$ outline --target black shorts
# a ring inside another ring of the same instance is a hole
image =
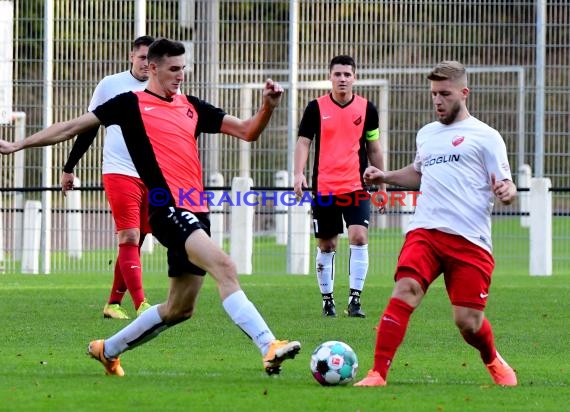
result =
[[[206,271],[191,262],[186,252],[185,243],[190,234],[196,230],[203,229],[210,237],[210,222],[208,213],[193,213],[185,209],[179,208],[162,208],[156,210],[151,213],[149,220],[152,231],[152,235],[157,238],[160,243],[167,248],[168,274],[169,277],[175,277],[188,273],[201,276],[205,275]]]
[[[338,195],[313,195],[312,207],[313,225],[314,233],[316,238],[325,239],[331,239],[339,234],[343,233],[343,217],[347,228],[352,225],[359,225],[368,227],[371,212],[370,211],[371,204],[370,195],[367,191],[361,190],[350,193]]]

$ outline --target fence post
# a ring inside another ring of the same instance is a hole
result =
[[[152,235],[152,233],[146,233],[143,242],[140,248],[141,253],[150,254],[152,254],[154,250],[154,239]],[[141,235],[142,237],[142,232]]]
[[[252,179],[247,177],[234,177],[232,181],[232,193],[231,224],[230,247],[230,253],[232,260],[236,263],[238,274],[252,274],[253,231],[253,223],[254,207],[243,203],[245,194],[250,191],[253,184]]]
[[[13,198],[13,237],[14,259],[19,262],[22,258],[23,240],[23,221],[24,195],[22,191],[14,193]],[[23,188],[25,179],[25,151],[19,151],[14,154],[14,169],[13,186],[17,188]],[[14,141],[22,141],[26,136],[26,112],[13,112],[14,126]]]
[[[530,249],[530,275],[535,276],[550,276],[552,273],[552,196],[549,190],[551,186],[550,178],[532,178],[530,184],[530,239],[529,243]]]
[[[2,212],[3,204],[3,195],[4,194],[0,193],[0,272],[4,272],[5,270],[5,260],[4,239],[4,217]]]
[[[224,231],[224,203],[221,201],[224,190],[213,190],[213,196],[211,200],[211,204],[209,207],[210,212],[211,234],[212,239],[219,247],[223,249]],[[212,173],[209,177],[207,186],[212,187],[223,187],[224,183],[224,179],[222,173]]]
[[[39,255],[41,235],[41,201],[26,201],[24,208],[23,219],[23,245],[22,254],[21,273],[26,274],[39,274]]]
[[[311,219],[310,204],[303,202],[289,208],[289,213],[290,217],[288,234],[290,239],[287,244],[287,273],[292,274],[300,274],[305,275],[309,274],[310,256],[310,241]]]
[[[415,206],[412,201],[410,196],[406,196],[403,203],[401,203],[399,207],[400,209],[400,227],[403,234],[408,230],[409,222],[412,217],[415,210]],[[388,192],[389,200],[387,208],[395,208],[395,202],[392,201],[392,197],[394,192]]]
[[[287,244],[288,232],[288,222],[287,207],[282,199],[284,191],[278,191],[276,203],[274,206],[275,208],[275,221],[276,243],[282,245]],[[276,172],[275,177],[275,186],[278,187],[287,188],[289,175],[286,170],[281,170]]]
[[[524,213],[530,213],[530,193],[527,191],[522,191],[518,193],[519,200],[519,204],[521,216],[520,221],[521,227],[530,227],[530,217],[522,215]],[[518,187],[522,189],[529,189],[531,180],[531,168],[528,164],[524,164],[519,167],[518,174]]]
[[[68,255],[72,258],[80,259],[82,256],[82,230],[81,213],[78,211],[81,210],[81,191],[71,190],[66,193],[65,199],[65,203],[67,223],[67,239]],[[77,188],[80,187],[80,180],[75,176],[73,186]]]

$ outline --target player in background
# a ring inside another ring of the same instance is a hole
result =
[[[145,297],[142,278],[142,265],[140,257],[140,249],[146,234],[151,232],[148,222],[148,193],[135,168],[128,152],[120,127],[116,125],[110,125],[105,131],[102,171],[104,188],[110,206],[118,237],[118,254],[115,265],[113,282],[109,298],[103,309],[104,318],[129,319],[127,312],[121,304],[126,291],[130,293],[137,315],[149,308],[150,304]],[[148,48],[155,38],[148,36],[141,36],[134,40],[130,53],[131,69],[104,77],[95,88],[88,110],[92,111],[99,105],[124,92],[144,90],[148,80]],[[98,132],[99,126],[78,135],[64,167],[61,179],[61,186],[64,193],[73,189],[74,176],[73,169],[92,144]]]
[[[184,79],[185,61],[183,43],[160,38],[152,43],[148,51],[149,81],[145,91],[123,93],[99,106],[93,111],[66,122],[57,123],[23,140],[15,142],[0,141],[0,153],[6,154],[29,147],[52,145],[102,124],[106,126],[115,124],[121,127],[127,148],[138,173],[154,199],[160,195],[161,201],[149,202],[150,222],[153,234],[167,249],[170,284],[167,301],[149,308],[128,325],[109,338],[91,341],[87,350],[90,356],[102,363],[108,375],[124,376],[124,370],[120,364],[119,355],[151,340],[167,329],[190,318],[194,311],[198,295],[207,272],[215,279],[225,312],[251,339],[261,352],[264,369],[269,375],[279,373],[282,361],[295,357],[301,348],[300,343],[277,340],[261,315],[240,287],[235,262],[210,239],[208,204],[200,199],[203,190],[202,171],[196,139],[200,133],[224,133],[249,142],[257,140],[269,121],[275,108],[281,101],[283,90],[281,86],[269,79],[265,82],[262,105],[253,116],[245,120],[226,114],[223,110],[193,96],[178,93]],[[182,188],[189,197],[179,195]],[[185,350],[189,342],[183,342]]]
[[[365,378],[354,386],[384,386],[396,352],[403,340],[412,313],[418,307],[432,282],[443,272],[446,289],[452,306],[454,321],[465,341],[479,351],[482,360],[496,385],[517,386],[517,375],[496,350],[492,328],[484,313],[488,297],[494,263],[491,238],[491,214],[495,197],[502,203],[508,205],[514,200],[517,191],[512,179],[505,144],[499,132],[471,115],[466,106],[469,91],[465,66],[457,61],[442,61],[427,76],[431,84],[431,95],[438,120],[426,125],[418,131],[416,138],[417,153],[413,164],[395,171],[382,171],[370,166],[364,173],[364,180],[370,184],[383,183],[422,190],[397,263],[394,289],[378,325],[373,367]]]
[[[369,262],[368,243],[368,230],[371,202],[362,177],[369,160],[372,165],[384,170],[384,159],[380,141],[378,112],[373,103],[353,92],[356,66],[353,57],[339,54],[330,61],[329,75],[332,86],[332,91],[308,103],[300,123],[294,157],[294,189],[298,197],[302,195],[303,189],[308,187],[304,173],[312,142],[315,141],[315,157],[312,174],[312,185],[313,197],[312,208],[314,234],[317,239],[316,270],[318,283],[322,297],[322,316],[336,317],[336,307],[334,298],[335,258],[339,234],[343,233],[343,217],[347,227],[350,252],[349,263],[349,295],[346,313],[351,317],[366,317],[361,308],[361,296],[367,274]]]

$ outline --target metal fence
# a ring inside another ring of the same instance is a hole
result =
[[[260,95],[253,90],[250,105],[243,107],[243,85],[261,84],[268,77],[292,86],[259,142],[248,147],[223,135],[203,135],[199,143],[206,176],[220,172],[227,185],[234,176],[249,175],[257,187],[273,187],[276,170],[290,170],[298,120],[306,103],[327,90],[300,88],[297,84],[327,80],[329,59],[336,54],[351,54],[357,61],[357,92],[374,101],[385,117],[383,138],[387,146],[389,167],[394,170],[413,160],[415,130],[434,118],[425,75],[427,70],[441,59],[457,59],[469,66],[470,112],[499,130],[505,138],[513,171],[528,163],[536,176],[551,178],[555,216],[554,233],[554,272],[567,271],[570,246],[570,202],[566,191],[570,184],[569,127],[570,3],[566,1],[386,1],[290,0],[286,1],[186,0],[0,0],[0,27],[12,30],[0,30],[0,64],[2,68],[0,110],[4,110],[8,93],[12,111],[25,117],[25,125],[13,121],[0,126],[0,138],[13,139],[19,126],[28,135],[56,121],[68,119],[85,111],[94,87],[103,76],[127,69],[130,41],[142,33],[182,40],[187,46],[187,78],[183,92],[197,95],[237,115],[248,115],[259,105]],[[40,200],[51,216],[42,216],[44,227],[42,246],[48,243],[54,253],[43,269],[48,272],[110,271],[116,245],[112,222],[102,190],[81,190],[83,258],[69,257],[68,218],[63,197],[59,192],[40,189],[58,186],[61,170],[72,144],[68,142],[49,149],[32,149],[20,156],[2,157],[0,258],[6,271],[20,269],[16,244],[21,228],[16,222],[26,200]],[[518,208],[497,208],[495,239],[498,269],[528,271],[528,230],[510,223]],[[274,244],[274,216],[270,210],[259,210],[254,219],[257,237],[254,272],[279,273],[284,270],[285,246]],[[382,242],[371,239],[371,272],[391,272],[402,237],[393,218],[388,219],[390,229],[377,229]],[[100,137],[75,170],[83,187],[100,188],[101,142]],[[164,271],[163,252],[158,248],[144,258],[146,271]],[[368,85],[367,80],[388,84],[388,99],[382,103],[382,87]]]

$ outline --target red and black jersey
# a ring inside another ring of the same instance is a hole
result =
[[[315,157],[312,176],[312,189],[315,193],[339,195],[361,190],[365,187],[362,176],[368,164],[368,160],[366,148],[366,132],[377,130],[379,126],[379,117],[376,107],[371,102],[360,96],[354,94],[352,100],[347,105],[340,105],[333,99],[330,93],[308,103],[300,123],[298,135],[303,136],[315,141]]]
[[[208,212],[207,204],[201,197],[203,190],[202,168],[199,157],[196,139],[200,133],[219,133],[223,118],[226,114],[223,110],[193,96],[179,94],[169,98],[164,98],[146,90],[120,94],[97,107],[93,112],[104,126],[115,125],[120,126],[133,163],[142,180],[149,190],[151,198],[150,208],[176,206],[195,212]],[[152,196],[158,196],[162,192],[161,202],[153,202]]]

